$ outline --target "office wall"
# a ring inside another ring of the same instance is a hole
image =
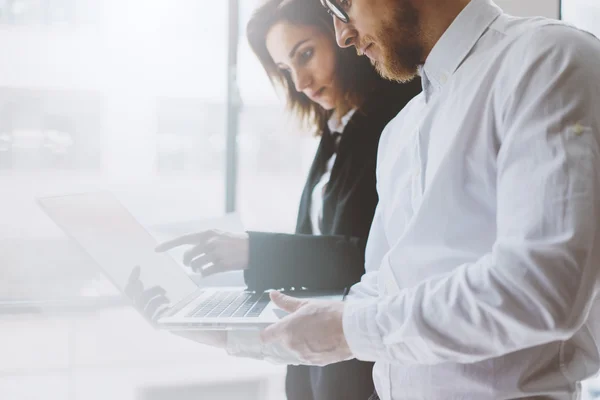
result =
[[[496,0],[494,1],[507,12],[514,15],[525,16],[542,16],[552,18],[558,18],[559,14],[559,0]]]

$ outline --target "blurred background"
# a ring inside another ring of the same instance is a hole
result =
[[[258,0],[168,0],[0,0],[0,246],[0,400],[94,400],[283,399],[284,367],[257,361],[231,358],[220,352],[152,329],[129,307],[89,260],[35,205],[35,196],[111,189],[147,228],[173,232],[190,227],[190,221],[219,217],[235,211],[249,230],[293,231],[300,192],[317,143],[316,139],[286,116],[280,100],[247,45],[244,26]],[[595,0],[502,0],[497,2],[512,14],[560,17],[592,31],[600,25],[600,4]],[[212,284],[239,282],[241,277],[230,275],[217,278]],[[585,389],[589,399],[599,393],[590,382]]]

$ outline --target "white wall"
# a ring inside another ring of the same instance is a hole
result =
[[[552,18],[558,18],[559,14],[559,0],[494,0],[498,5],[504,9],[507,13],[519,16],[542,16]]]

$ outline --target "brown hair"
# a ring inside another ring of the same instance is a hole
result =
[[[286,92],[288,109],[298,117],[302,122],[314,125],[317,130],[315,134],[320,135],[332,113],[313,102],[303,93],[297,92],[289,74],[280,70],[275,64],[266,47],[266,37],[271,28],[278,22],[285,21],[295,25],[308,26],[314,27],[326,34],[335,42],[335,33],[332,18],[323,7],[318,0],[268,0],[255,11],[247,25],[247,35],[250,46],[260,61],[273,84],[280,84]],[[367,57],[359,57],[353,48],[342,49],[335,45],[336,67],[344,103],[335,106],[344,106],[349,109],[361,106],[367,95],[384,84],[382,79],[371,65]]]

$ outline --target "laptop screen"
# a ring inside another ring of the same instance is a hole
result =
[[[158,286],[163,288],[169,303],[173,305],[196,290],[197,286],[185,272],[168,254],[154,252],[157,242],[117,199],[111,192],[97,192],[81,194],[42,198],[38,199],[40,206],[61,229],[88,253],[117,288],[126,293],[132,278],[137,280],[137,286],[141,282],[144,290]]]

